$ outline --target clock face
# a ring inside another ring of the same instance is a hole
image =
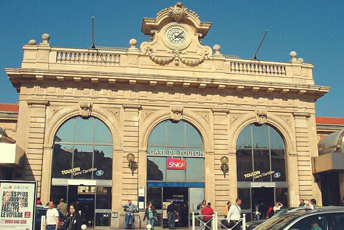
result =
[[[187,39],[187,35],[185,30],[183,28],[179,27],[173,27],[169,29],[166,34],[167,38],[167,40],[171,45],[178,46],[184,45]]]

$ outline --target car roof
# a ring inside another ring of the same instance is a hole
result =
[[[344,212],[344,207],[328,206],[324,207],[316,207],[313,209],[300,208],[291,210],[286,213],[290,215],[295,215],[299,216],[316,213],[318,214],[325,213],[331,213],[340,212]]]

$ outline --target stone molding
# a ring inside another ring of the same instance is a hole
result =
[[[183,111],[183,106],[171,106],[171,119],[176,122],[180,121],[182,119]]]
[[[47,100],[28,100],[27,103],[29,106],[39,106],[43,107],[42,106],[44,107],[48,105],[49,105],[49,101]]]
[[[124,111],[125,110],[130,110],[128,109],[138,110],[142,108],[142,106],[141,105],[133,104],[123,104]]]
[[[262,109],[263,110],[258,110],[256,111],[257,119],[257,123],[261,125],[266,123],[267,117],[267,111]]]
[[[80,115],[84,118],[89,118],[91,116],[92,108],[93,103],[87,102],[79,102],[79,108],[80,106],[79,112],[80,110]]]
[[[311,116],[311,114],[307,112],[294,112],[293,115],[296,119],[296,117],[301,117],[310,118]]]

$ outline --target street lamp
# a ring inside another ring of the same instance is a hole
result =
[[[227,156],[222,156],[224,157],[221,157],[220,161],[222,165],[221,164],[221,169],[224,174],[224,179],[226,175],[227,172],[228,174],[229,168],[227,164],[228,162],[229,161]]]
[[[131,153],[129,153],[126,158],[127,158],[127,159],[129,163],[129,167],[132,171],[132,173],[133,175],[133,172],[132,167],[133,169],[133,164],[135,161],[135,155]]]

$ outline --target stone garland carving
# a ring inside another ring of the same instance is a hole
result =
[[[171,106],[171,119],[176,122],[180,121],[182,117],[183,111],[183,107],[181,106]]]
[[[143,48],[142,49],[143,53],[149,56],[151,60],[157,64],[162,65],[166,65],[172,62],[173,61],[175,61],[175,65],[178,66],[180,61],[187,66],[194,67],[204,62],[204,60],[209,59],[212,52],[210,47],[204,47],[197,52],[197,56],[193,57],[188,57],[186,53],[187,52],[182,52],[178,50],[174,50],[163,56],[161,55],[156,55],[154,50],[152,46],[145,44]]]
[[[91,115],[92,107],[93,103],[85,102],[79,102],[79,107],[80,107],[79,111],[81,116],[84,118],[89,118]]]

